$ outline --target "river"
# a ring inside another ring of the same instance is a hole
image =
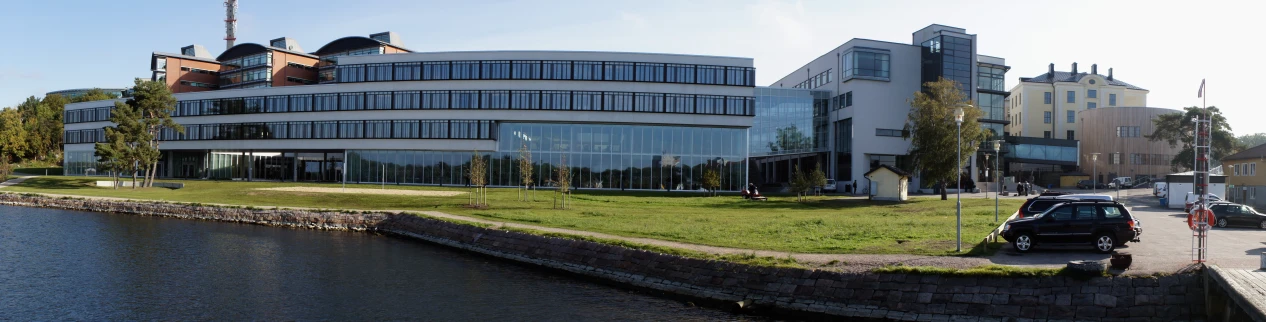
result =
[[[290,229],[241,224],[48,209],[0,206],[0,320],[288,320],[575,321],[641,320],[667,321],[759,320],[763,318],[738,315],[583,280],[570,276],[408,239],[363,233]]]

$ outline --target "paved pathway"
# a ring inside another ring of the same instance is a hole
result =
[[[2,189],[11,186],[16,185],[28,179],[37,177],[39,176],[23,176],[2,182],[0,182],[0,189]]]

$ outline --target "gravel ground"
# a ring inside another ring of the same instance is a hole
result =
[[[332,193],[370,194],[391,195],[421,196],[450,197],[466,194],[466,192],[454,191],[437,191],[415,190],[381,189],[355,188],[338,188],[316,187],[278,187],[276,188],[258,188],[253,190],[281,191],[288,192]]]

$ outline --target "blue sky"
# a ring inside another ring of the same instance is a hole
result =
[[[313,51],[335,38],[395,30],[408,49],[424,51],[543,49],[657,52],[754,57],[759,85],[766,85],[853,37],[908,43],[912,32],[933,23],[961,27],[979,36],[979,53],[1004,58],[1012,68],[1007,75],[1008,89],[1022,78],[1044,73],[1048,63],[1066,71],[1074,61],[1083,69],[1096,62],[1103,71],[1113,67],[1117,78],[1150,90],[1148,106],[1172,108],[1201,105],[1196,93],[1202,77],[1209,80],[1208,104],[1222,107],[1237,134],[1266,132],[1266,112],[1258,108],[1256,76],[1266,71],[1255,44],[1256,16],[1266,5],[1256,1],[1170,3],[1151,1],[850,1],[703,0],[683,1],[649,0],[627,1],[458,1],[316,0],[303,2],[240,0],[237,41],[263,43],[283,35],[297,40],[306,51]],[[194,43],[206,46],[214,57],[224,50],[223,1],[44,1],[11,1],[0,15],[0,28],[10,45],[0,52],[0,106],[12,106],[29,96],[67,88],[128,86],[134,77],[146,77],[152,51],[176,52],[180,47]]]

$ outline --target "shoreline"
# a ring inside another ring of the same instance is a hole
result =
[[[1084,279],[1062,276],[1030,277],[974,277],[907,274],[843,273],[811,269],[759,266],[716,260],[705,260],[589,241],[539,235],[432,218],[409,213],[365,212],[349,213],[325,210],[240,208],[132,200],[97,200],[0,192],[0,204],[189,219],[224,221],[281,227],[372,232],[402,236],[542,268],[561,271],[610,284],[687,298],[712,307],[733,307],[740,303],[753,303],[744,311],[805,318],[843,317],[910,321],[961,318],[1099,319],[1104,318],[1146,317],[1152,320],[1203,317],[1203,281],[1198,275],[1186,274],[1156,277],[1101,277]]]

